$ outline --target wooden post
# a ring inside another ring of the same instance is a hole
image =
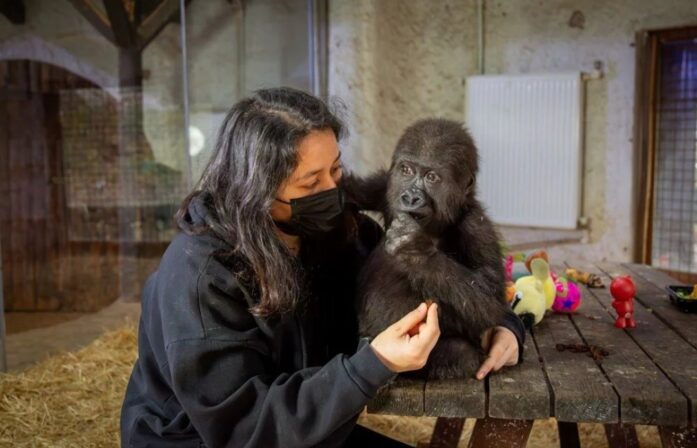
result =
[[[557,424],[560,443],[560,447],[565,448],[580,448],[580,440],[579,436],[577,423],[573,422],[566,422],[558,421]]]
[[[7,369],[6,359],[5,342],[5,328],[4,305],[3,287],[2,264],[2,253],[1,242],[0,244],[0,372],[5,372]]]
[[[457,447],[462,431],[465,422],[465,418],[454,418],[438,417],[436,423],[429,446],[432,448],[446,448]]]
[[[640,447],[634,424],[623,424],[619,423],[617,424],[605,424],[604,426],[608,443],[610,447],[633,448],[638,448]]]

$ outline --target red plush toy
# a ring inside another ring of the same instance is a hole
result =
[[[630,276],[618,276],[613,279],[610,286],[610,292],[614,299],[612,305],[618,314],[615,324],[616,328],[634,328],[636,324],[633,318],[633,313],[634,309],[633,302],[636,290],[635,286]]]

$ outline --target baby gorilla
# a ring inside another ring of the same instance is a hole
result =
[[[504,273],[497,233],[475,196],[475,179],[478,169],[477,150],[470,136],[460,123],[441,119],[427,119],[415,123],[406,130],[399,140],[388,172],[379,173],[366,180],[350,179],[345,184],[361,207],[383,211],[387,230],[383,242],[373,251],[359,275],[357,306],[360,335],[373,337],[428,298],[438,302],[441,336],[425,367],[410,375],[435,379],[473,376],[479,365],[480,338],[485,331],[501,323],[508,307],[504,298]]]

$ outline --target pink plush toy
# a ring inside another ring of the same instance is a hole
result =
[[[508,283],[513,281],[513,266],[514,260],[512,255],[507,255],[505,258],[504,269],[505,275],[505,279]]]
[[[557,277],[556,273],[551,273],[554,281],[557,293],[552,306],[553,310],[558,313],[572,313],[579,307],[581,300],[581,295],[580,290],[574,282],[570,281],[563,277]]]

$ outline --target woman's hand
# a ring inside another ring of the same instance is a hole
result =
[[[377,356],[390,370],[397,373],[406,371],[417,370],[425,366],[429,355],[440,335],[440,330],[438,322],[437,306],[434,302],[429,308],[425,303],[421,303],[419,307],[409,313],[397,322],[379,334],[372,340],[371,345]],[[410,331],[416,328],[418,332]],[[422,321],[426,318],[426,322]]]
[[[489,353],[487,358],[480,367],[476,375],[476,379],[482,379],[491,371],[497,371],[504,366],[512,366],[518,363],[519,351],[518,342],[514,333],[506,327],[498,326],[486,331],[482,337],[482,348]]]

